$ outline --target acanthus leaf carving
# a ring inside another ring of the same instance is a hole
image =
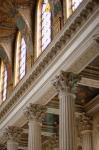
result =
[[[34,120],[41,121],[45,115],[45,113],[47,109],[45,106],[38,104],[34,104],[30,103],[29,108],[28,106],[24,113],[28,120]]]
[[[80,125],[80,130],[81,132],[89,130],[91,131],[92,129],[92,118],[89,116],[88,116],[84,111],[80,117],[79,121]]]
[[[61,71],[60,75],[58,77],[57,75],[54,81],[53,79],[53,85],[59,93],[59,91],[65,91],[75,93],[77,88],[77,82],[80,80],[80,76],[71,72],[67,72]]]
[[[22,134],[22,130],[23,132],[22,128],[21,128],[14,126],[8,126],[5,131],[4,134],[5,139],[7,140],[11,140],[18,141],[20,138]]]

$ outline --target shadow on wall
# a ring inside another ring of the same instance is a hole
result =
[[[82,150],[82,146],[78,146],[77,150]]]

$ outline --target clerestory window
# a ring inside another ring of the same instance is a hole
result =
[[[4,101],[6,100],[7,96],[7,83],[8,75],[6,66],[4,62],[2,61],[1,60],[0,71],[0,83],[1,83],[0,87],[0,91],[1,95],[0,93],[1,97],[1,100]]]
[[[26,72],[26,54],[27,52],[26,47],[26,43],[20,32],[18,34],[17,40],[16,53],[15,60],[16,58],[15,65],[15,84],[16,84],[25,76]]]
[[[51,8],[50,4],[48,0],[43,0],[42,2],[40,1],[38,5],[37,24],[37,58],[41,52],[44,51],[51,41]]]
[[[72,11],[75,11],[82,1],[83,0],[72,0]]]

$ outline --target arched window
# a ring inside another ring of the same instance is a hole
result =
[[[51,41],[51,8],[50,4],[48,0],[42,0],[42,2],[39,2],[38,9],[38,13],[37,18],[38,16],[37,21],[37,55],[38,57],[40,53],[48,46]]]
[[[15,85],[23,78],[26,72],[26,54],[27,50],[26,49],[26,45],[25,41],[20,32],[18,33],[17,42],[16,49],[15,64]]]
[[[42,26],[41,24],[42,28],[41,26],[42,35],[41,40],[42,38],[42,51],[46,48],[51,41],[51,13],[50,9],[51,11],[50,5],[48,1],[49,0],[43,0],[42,7],[42,24],[41,22]]]
[[[72,0],[72,11],[75,11],[79,5],[82,1],[83,0]]]
[[[5,63],[2,61],[1,60],[0,67],[0,84],[1,82],[0,87],[0,92],[1,102],[6,100],[7,96],[7,81],[8,77],[7,70]]]

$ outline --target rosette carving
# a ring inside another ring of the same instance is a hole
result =
[[[25,112],[25,116],[26,116],[28,120],[34,120],[41,121],[45,115],[45,113],[47,109],[45,106],[37,104],[32,104],[32,102],[29,106],[29,108],[28,106]]]

